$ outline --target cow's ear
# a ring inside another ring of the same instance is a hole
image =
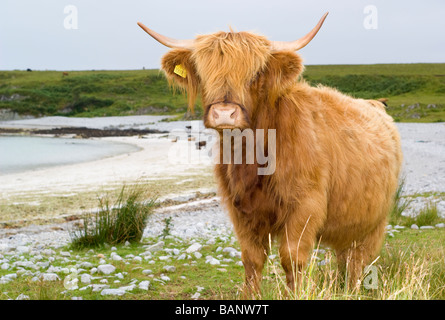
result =
[[[271,89],[272,97],[277,98],[296,82],[303,71],[304,67],[302,62],[302,58],[297,54],[293,52],[287,51],[283,51],[281,52],[276,52],[272,54],[268,62],[266,72],[268,81],[268,87]]]
[[[194,64],[191,58],[191,51],[187,49],[173,49],[164,55],[161,62],[161,68],[165,73],[170,85],[175,85],[183,90],[187,93],[189,107],[192,112],[194,111],[194,105],[198,92],[199,83]]]

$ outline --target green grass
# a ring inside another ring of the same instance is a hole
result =
[[[127,71],[70,71],[68,76],[62,76],[62,72],[52,71],[0,71],[0,96],[10,97],[15,94],[16,99],[0,101],[0,108],[8,108],[20,114],[30,114],[36,116],[45,115],[84,116],[88,117],[99,116],[130,115],[149,113],[154,114],[173,114],[186,112],[187,102],[183,95],[172,95],[168,84],[163,74],[156,70],[141,70],[135,71],[129,70]]]
[[[146,201],[143,187],[137,185],[130,187],[124,186],[116,200],[113,202],[107,197],[99,198],[99,212],[85,215],[81,224],[71,232],[72,240],[72,249],[89,248],[102,246],[105,244],[117,244],[137,242],[141,240],[148,218],[152,213],[155,202],[153,199]]]
[[[0,102],[0,108],[10,109],[21,114],[44,115],[84,116],[88,117],[147,114],[163,114],[183,116],[187,109],[187,101],[185,95],[178,93],[174,94],[160,70],[127,70],[125,71],[70,71],[68,77],[57,71],[0,71],[0,96],[5,97]],[[388,98],[388,113],[392,115],[396,121],[417,122],[445,122],[445,64],[378,64],[376,65],[308,65],[304,73],[304,79],[313,85],[321,84],[330,86],[358,98]],[[196,108],[198,116],[202,111],[198,100]]]

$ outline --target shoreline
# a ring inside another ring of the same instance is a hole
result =
[[[2,182],[0,186],[0,209],[15,206],[18,213],[15,217],[3,213],[0,219],[1,224],[12,220],[21,221],[37,219],[46,220],[87,212],[91,208],[85,207],[86,197],[95,199],[108,190],[116,190],[125,184],[144,183],[162,198],[183,197],[197,191],[204,192],[215,189],[211,164],[206,164],[193,162],[179,163],[169,153],[173,147],[189,148],[192,157],[199,157],[205,150],[196,150],[194,143],[183,140],[174,143],[167,133],[190,125],[190,121],[166,122],[147,124],[147,117],[139,120],[135,117],[114,118],[109,121],[104,119],[90,119],[87,127],[83,121],[81,127],[71,126],[62,127],[67,132],[73,128],[80,130],[87,128],[89,133],[108,129],[117,134],[107,136],[103,135],[94,139],[131,144],[137,146],[140,150],[87,162],[57,166],[19,173],[13,173],[0,176]],[[445,124],[425,124],[397,123],[402,139],[402,147],[404,154],[403,174],[406,178],[405,195],[422,194],[418,199],[418,207],[433,196],[437,198],[439,211],[445,216],[445,141],[441,141],[445,135]],[[36,119],[32,119],[34,130],[50,130],[52,137],[60,128],[59,123],[70,119],[43,119],[40,125]],[[47,201],[50,208],[53,204],[51,198],[58,199],[60,207],[55,206],[49,216],[31,215],[26,215],[20,211],[36,212]],[[141,130],[160,130],[167,132],[132,135],[120,135],[124,132],[130,133],[133,126]],[[29,120],[21,120],[14,123],[15,128],[29,132],[30,128]],[[77,212],[73,213],[67,212],[63,205],[64,201],[75,201],[74,206],[78,205]],[[51,122],[58,124],[51,127],[46,126]],[[0,121],[0,130],[6,130]],[[60,137],[67,136],[61,133]],[[76,136],[71,132],[71,137]]]
[[[165,134],[169,132],[155,129],[104,129],[81,127],[56,127],[58,128],[42,129],[11,128],[0,128],[0,135],[21,135],[44,136],[61,137],[72,136],[75,138],[85,138],[83,139],[92,138],[110,137],[133,136],[137,135],[140,136],[148,134]]]

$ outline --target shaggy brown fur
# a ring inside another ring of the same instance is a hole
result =
[[[215,34],[198,36],[194,50],[173,49],[163,57],[162,66],[169,80],[176,83],[188,92],[191,107],[197,95],[201,93],[204,106],[209,106],[216,101],[229,100],[244,107],[251,129],[276,129],[276,171],[273,175],[258,176],[257,171],[259,164],[220,164],[215,167],[221,198],[229,213],[241,246],[247,285],[257,290],[269,245],[269,235],[280,240],[280,258],[290,287],[294,287],[296,271],[304,267],[314,246],[319,240],[335,250],[339,264],[347,268],[352,283],[357,280],[364,266],[372,261],[378,254],[383,240],[387,217],[397,185],[402,159],[399,135],[391,117],[387,115],[382,104],[376,101],[354,99],[333,89],[321,86],[313,87],[298,79],[303,71],[302,59],[294,52],[271,52],[267,38],[246,32],[234,33],[219,32]],[[172,72],[179,63],[187,69],[185,80]]]

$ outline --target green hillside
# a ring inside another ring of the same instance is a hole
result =
[[[20,114],[28,114],[36,116],[47,115],[82,116],[101,116],[151,114],[173,114],[184,115],[187,109],[186,97],[180,93],[173,93],[162,73],[157,70],[127,70],[125,71],[69,71],[67,76],[60,71],[0,71],[0,109],[9,109]],[[389,98],[388,111],[397,121],[426,122],[445,121],[445,64],[381,64],[379,65],[321,65],[307,66],[303,77],[313,85],[322,84],[337,88],[341,91],[360,98]],[[201,109],[197,105],[198,115]]]

